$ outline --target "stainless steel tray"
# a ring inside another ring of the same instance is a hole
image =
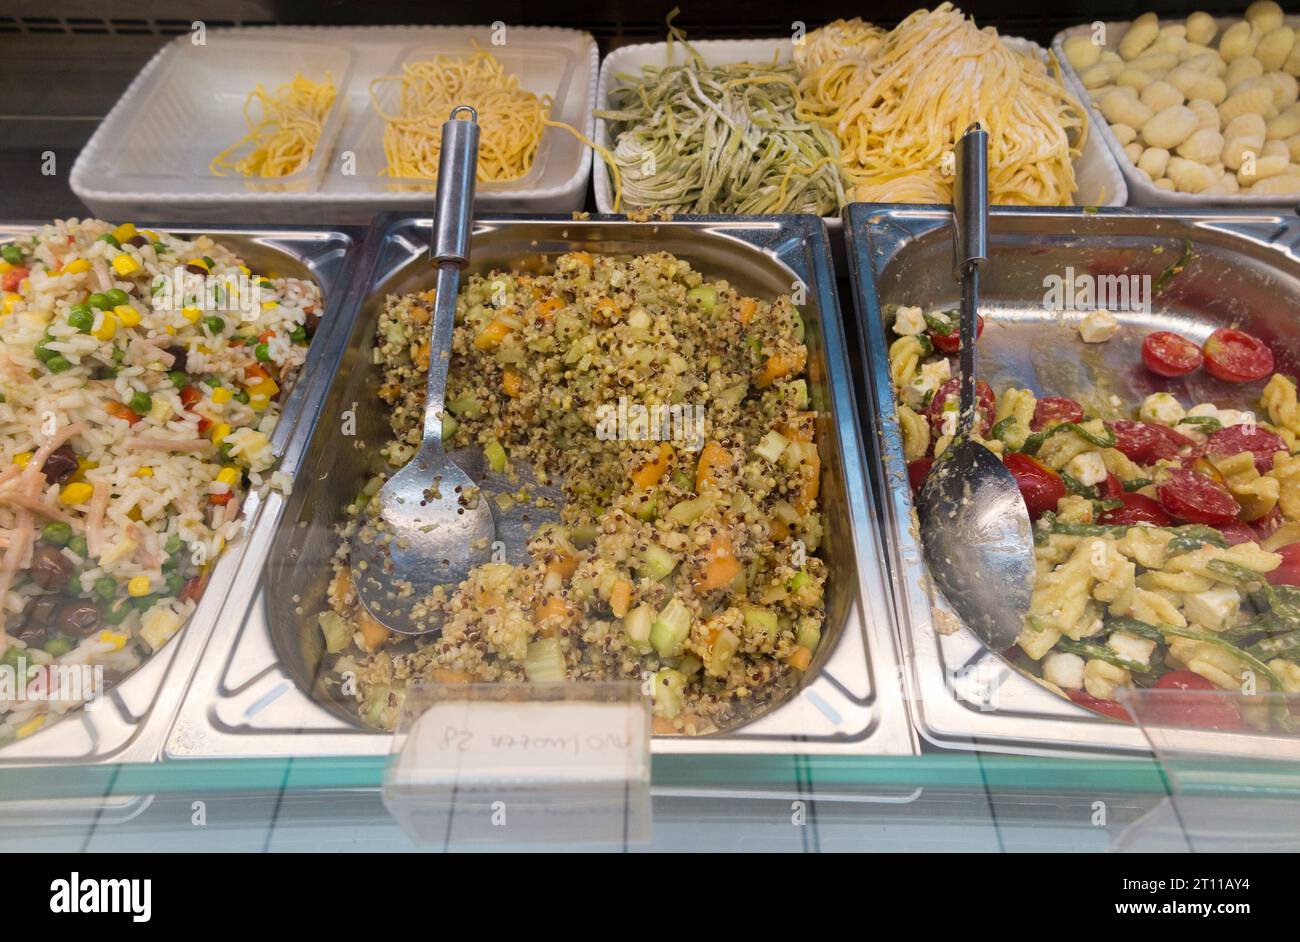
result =
[[[1271,342],[1281,371],[1296,373],[1300,346],[1300,220],[1285,214],[1203,211],[1035,209],[997,207],[990,219],[991,262],[982,283],[982,312],[989,322],[979,345],[979,374],[998,390],[1013,380],[1036,391],[1089,399],[1099,387],[1131,404],[1163,388],[1182,400],[1256,409],[1246,395],[1199,372],[1180,380],[1162,380],[1141,367],[1137,351],[1146,331],[1168,328],[1200,341],[1218,326],[1236,324]],[[1149,752],[1150,745],[1140,728],[1103,718],[1065,700],[1009,667],[964,629],[945,635],[937,632],[911,498],[888,366],[886,310],[891,306],[955,304],[960,292],[951,276],[951,215],[946,207],[862,205],[846,210],[846,234],[862,345],[868,366],[866,444],[888,542],[890,577],[905,664],[904,677],[914,723],[925,740],[943,747],[1051,755]],[[1060,315],[1045,308],[1046,277],[1082,273],[1157,275],[1179,258],[1189,240],[1196,256],[1144,312],[1116,315],[1123,326],[1120,335],[1078,357],[1078,344],[1064,343]],[[1300,740],[1259,734],[1215,735],[1214,749],[1279,758],[1300,756]]]
[[[112,689],[92,710],[79,710],[31,736],[0,749],[0,766],[152,762],[160,755],[165,736],[227,594],[235,583],[240,559],[263,524],[261,503],[253,498],[246,503],[245,538],[231,544],[213,568],[210,582],[189,622],[173,640]],[[234,249],[256,270],[315,280],[322,288],[327,308],[298,382],[286,400],[272,443],[277,452],[284,450],[295,425],[309,410],[306,405],[328,371],[332,346],[336,347],[344,291],[360,248],[363,230],[268,226],[255,228],[157,225],[159,229],[178,234],[208,234]],[[37,225],[0,225],[0,243],[32,232]],[[104,803],[92,802],[95,811],[102,810]]]
[[[707,217],[641,225],[621,218],[492,217],[476,221],[471,256],[473,269],[505,268],[578,249],[601,253],[674,252],[711,276],[723,276],[750,292],[772,296],[804,283],[809,298],[803,311],[810,341],[809,379],[814,404],[825,416],[821,428],[828,558],[832,567],[828,605],[829,632],[804,686],[778,707],[734,731],[696,738],[656,737],[653,750],[663,753],[770,753],[913,754],[918,747],[903,705],[879,539],[871,514],[872,496],[865,472],[845,345],[825,231],[818,218],[789,216],[757,220]],[[386,294],[430,287],[433,276],[426,260],[431,219],[398,215],[377,219],[366,242],[365,281],[354,290],[341,366],[316,414],[296,430],[284,460],[297,470],[293,493],[285,500],[273,494],[264,512],[276,525],[258,529],[241,563],[237,583],[166,744],[166,757],[384,754],[392,739],[309,697],[321,653],[317,621],[335,542],[332,529],[378,459],[377,448],[389,435],[370,359],[376,320]],[[346,412],[354,416],[357,435],[349,439],[340,428]]]

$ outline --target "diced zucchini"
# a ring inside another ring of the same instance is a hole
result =
[[[676,503],[667,513],[668,520],[680,525],[689,525],[714,508],[715,503],[712,497],[698,497]]]
[[[441,419],[441,433],[443,441],[447,441],[454,437],[459,427],[459,423],[455,417],[448,412],[445,411]]]
[[[484,447],[484,454],[488,461],[490,469],[496,473],[502,473],[506,470],[507,464],[507,456],[504,448],[498,441],[491,441]]]
[[[712,312],[717,302],[717,289],[710,285],[704,285],[687,291],[687,299],[706,313]]]
[[[744,381],[735,384],[720,391],[717,397],[724,401],[734,405],[738,404],[744,400],[748,392],[749,385],[748,381]]]
[[[724,628],[719,631],[710,648],[707,671],[711,676],[722,677],[727,674],[729,664],[740,643],[740,639],[729,629]]]
[[[318,617],[318,622],[324,636],[326,651],[333,654],[344,650],[352,644],[353,629],[341,616],[332,611],[324,611]]]
[[[558,637],[539,639],[529,643],[523,665],[527,679],[531,682],[539,684],[563,682],[566,677],[565,664]]]
[[[644,330],[651,326],[652,320],[649,314],[643,308],[637,307],[631,310],[626,320],[626,324],[633,329]]]
[[[656,716],[666,719],[673,719],[684,709],[683,693],[688,679],[680,671],[670,668],[662,668],[653,677],[653,711]]]
[[[743,607],[744,622],[748,627],[774,635],[779,629],[779,622],[777,614],[769,609],[758,606],[748,605]]]
[[[787,439],[775,430],[771,430],[761,439],[755,448],[755,453],[774,464],[780,457],[790,443]]]
[[[482,416],[482,409],[472,395],[467,394],[447,401],[446,408],[460,418],[476,419]]]
[[[798,311],[793,311],[793,316],[795,321],[794,332],[794,337],[799,343],[803,343],[806,331],[805,324],[801,316]]]
[[[811,616],[803,616],[799,620],[796,632],[796,644],[815,652],[820,642],[821,636],[821,630],[818,618]]]
[[[805,570],[802,569],[789,579],[786,587],[792,592],[797,592],[812,579]]]
[[[636,511],[636,515],[638,519],[644,522],[649,522],[656,519],[658,503],[657,497],[651,496],[640,502]]]
[[[586,547],[592,545],[595,541],[599,532],[599,528],[594,524],[582,524],[574,527],[571,531],[571,538],[572,542],[575,547]]]
[[[637,570],[641,575],[657,581],[661,580],[674,570],[679,560],[678,555],[672,553],[655,543],[649,543],[640,554],[640,565]]]
[[[692,653],[688,653],[680,659],[678,666],[678,670],[688,677],[695,676],[703,667],[703,661],[696,655]]]
[[[629,641],[637,652],[643,655],[648,654],[654,649],[649,639],[654,618],[653,608],[645,603],[630,610],[623,619],[623,627]]]
[[[809,398],[806,380],[801,378],[788,382],[787,389],[791,398],[791,403],[796,409],[803,410],[808,410]]]
[[[683,643],[689,635],[692,617],[690,611],[675,595],[659,614],[651,628],[649,639],[656,652],[663,657],[674,657],[680,655]]]

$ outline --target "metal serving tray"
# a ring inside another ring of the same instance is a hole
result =
[[[476,220],[471,255],[472,270],[540,265],[542,258],[574,250],[622,254],[664,250],[682,256],[710,276],[724,276],[747,291],[772,296],[802,282],[809,293],[803,311],[810,341],[809,382],[820,425],[830,581],[829,630],[804,686],[780,705],[740,728],[706,737],[656,737],[653,750],[663,753],[770,753],[913,754],[918,747],[903,705],[879,538],[870,512],[873,501],[862,458],[846,351],[824,226],[814,217],[791,216],[754,219],[704,217],[638,225],[622,217],[569,218],[505,216]],[[297,470],[295,488],[287,500],[273,494],[264,512],[276,525],[259,528],[241,564],[237,584],[167,740],[166,757],[378,754],[389,752],[392,740],[309,696],[322,652],[317,622],[336,542],[332,529],[376,462],[378,446],[389,437],[371,358],[376,320],[386,295],[431,287],[433,275],[427,261],[431,219],[397,214],[377,220],[366,243],[364,282],[353,292],[342,365],[316,413],[296,430],[286,458]],[[356,437],[348,437],[341,426],[350,415],[355,421]]]
[[[1300,307],[1300,220],[1283,214],[1206,211],[1036,209],[997,207],[989,220],[991,259],[982,281],[982,311],[988,323],[979,345],[978,371],[998,391],[1013,381],[1040,394],[1068,395],[1086,403],[1117,394],[1130,407],[1154,391],[1169,390],[1185,403],[1210,402],[1239,409],[1256,409],[1260,383],[1244,389],[1213,380],[1203,370],[1178,380],[1163,380],[1143,368],[1138,353],[1141,340],[1151,329],[1173,330],[1200,342],[1218,326],[1238,325],[1264,339],[1275,350],[1278,370],[1294,375],[1300,365],[1300,323],[1292,313]],[[943,747],[1051,755],[1149,752],[1150,744],[1140,728],[1100,717],[1067,701],[1008,666],[963,629],[945,635],[937,631],[913,510],[888,366],[887,312],[897,305],[956,305],[960,292],[951,275],[951,215],[946,207],[862,205],[846,210],[846,229],[861,339],[868,364],[866,446],[888,543],[892,586],[905,665],[904,676],[914,723],[925,740]],[[1045,277],[1077,273],[1157,275],[1179,259],[1188,241],[1195,253],[1188,266],[1159,293],[1147,312],[1117,313],[1122,332],[1106,344],[1089,345],[1083,356],[1069,320],[1045,307]],[[1272,758],[1297,758],[1300,740],[1259,734],[1198,734],[1206,747],[1227,751]]]
[[[92,710],[77,710],[43,730],[0,749],[0,766],[151,762],[159,757],[167,732],[195,666],[215,624],[226,594],[234,587],[240,559],[260,529],[273,523],[261,521],[263,507],[254,497],[245,508],[245,538],[234,543],[218,558],[208,585],[192,617],[173,640],[112,689]],[[159,229],[181,235],[209,234],[242,255],[255,271],[316,280],[323,290],[326,306],[321,327],[313,341],[300,377],[287,399],[272,442],[277,452],[283,451],[297,422],[311,411],[307,404],[329,370],[331,351],[342,343],[337,332],[345,294],[364,230],[271,226],[254,228],[157,225]],[[0,243],[32,233],[38,225],[0,225]]]

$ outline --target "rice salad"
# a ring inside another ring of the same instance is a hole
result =
[[[114,683],[167,643],[194,610],[213,559],[240,533],[240,507],[250,491],[286,485],[275,472],[270,437],[280,412],[279,402],[301,367],[322,310],[321,290],[313,282],[251,271],[232,250],[207,236],[183,238],[126,224],[74,219],[55,223],[0,247],[0,628],[0,667],[23,674],[27,696],[0,696],[0,744],[25,737]],[[53,687],[58,666],[94,667],[95,685],[76,699]]]
[[[701,734],[741,724],[787,696],[808,669],[821,640],[827,566],[816,554],[822,537],[817,415],[808,402],[803,322],[789,295],[766,301],[746,296],[724,281],[707,281],[687,262],[664,252],[629,258],[572,252],[533,267],[548,273],[498,272],[470,275],[458,298],[443,429],[448,448],[480,447],[492,471],[509,479],[516,465],[530,465],[539,484],[558,484],[564,494],[558,522],[544,523],[530,538],[527,561],[482,564],[459,586],[441,587],[427,603],[440,617],[441,632],[412,638],[391,634],[359,605],[349,571],[349,541],[365,537],[363,510],[383,483],[382,475],[367,482],[342,527],[327,611],[318,616],[328,657],[318,683],[322,695],[351,705],[370,726],[393,728],[407,685],[421,680],[447,683],[641,680],[653,694],[656,733]],[[426,293],[388,297],[379,321],[374,355],[393,435],[382,452],[394,471],[411,458],[421,440],[433,297]],[[655,404],[699,410],[693,437],[605,427],[612,414]],[[501,505],[539,502],[526,485],[487,497]]]

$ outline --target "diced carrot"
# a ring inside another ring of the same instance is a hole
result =
[[[560,310],[566,305],[563,300],[554,296],[550,296],[540,301],[536,307],[536,313],[537,317],[543,320],[550,320]]]
[[[599,325],[607,325],[613,323],[617,318],[619,313],[616,305],[610,298],[601,298],[596,304],[592,311],[592,318],[593,322]]]
[[[203,393],[196,386],[188,385],[181,390],[180,397],[183,404],[187,409],[203,399]]]
[[[797,471],[799,486],[792,502],[799,513],[805,513],[811,509],[819,494],[820,478],[820,458],[815,446],[805,444],[801,449],[801,460]]]
[[[208,499],[210,504],[218,506],[223,506],[229,503],[233,496],[232,492],[227,492],[223,494],[209,494]]]
[[[511,326],[507,323],[498,318],[493,318],[474,339],[473,344],[479,350],[489,350],[494,349],[511,333]]]
[[[104,403],[104,408],[107,413],[115,418],[124,419],[133,425],[139,421],[141,417],[137,414],[128,406],[123,403],[113,400]]]
[[[806,363],[806,349],[801,346],[789,353],[773,355],[767,359],[755,379],[755,385],[760,388],[766,388],[782,378],[802,371]]]
[[[533,615],[536,622],[540,623],[555,619],[563,619],[567,617],[567,606],[562,595],[551,595],[544,601],[535,605],[533,609]],[[550,632],[543,628],[542,636],[549,636]]]
[[[672,720],[657,716],[652,718],[652,734],[661,735],[673,734],[678,732]]]
[[[268,329],[259,336],[259,342],[268,344],[275,335],[275,330]]]
[[[443,668],[434,668],[430,673],[430,679],[438,683],[447,684],[470,684],[474,682],[473,675],[465,671]]]
[[[795,649],[785,660],[789,665],[802,672],[807,670],[811,663],[813,651],[805,647],[801,646]]]
[[[696,584],[701,591],[711,591],[729,586],[743,568],[735,557],[732,538],[727,533],[719,533],[713,537],[708,553],[700,569],[700,576]]]
[[[261,365],[256,363],[246,367],[245,372],[246,378],[253,379],[263,379],[272,378],[270,373]]]
[[[511,398],[518,398],[522,391],[522,376],[517,372],[510,369],[503,370],[502,383],[503,391]]]
[[[812,442],[814,439],[816,412],[798,412],[790,421],[778,423],[776,427],[777,431],[790,441],[805,442]]]
[[[778,517],[772,516],[770,519],[770,530],[772,538],[779,541],[785,540],[789,535],[790,531],[789,525]]]
[[[610,594],[610,607],[615,617],[622,618],[630,608],[632,598],[633,586],[629,580],[620,578],[614,581]]]
[[[349,566],[342,566],[336,573],[331,582],[329,597],[340,605],[345,605],[350,602],[352,591],[352,583]]]
[[[429,310],[425,308],[417,306],[412,306],[409,315],[410,319],[416,324],[425,325],[429,323],[431,319],[431,314]]]
[[[417,346],[413,356],[413,361],[418,370],[427,371],[429,367],[430,353],[430,344],[427,339]]]
[[[658,483],[668,471],[673,455],[673,448],[665,442],[661,442],[658,447],[657,457],[643,464],[630,475],[633,483],[640,487],[645,488],[651,487]]]
[[[591,253],[583,251],[580,251],[571,253],[571,256],[583,264],[589,267],[594,266],[594,258]]]
[[[387,640],[390,635],[389,630],[363,609],[358,609],[357,616],[358,627],[363,637],[366,649],[370,651],[375,650]]]
[[[752,320],[758,309],[758,303],[755,298],[744,297],[739,300],[738,319],[743,324],[747,324]]]
[[[505,598],[501,593],[487,590],[481,590],[477,593],[476,600],[476,606],[480,612],[484,612],[503,607],[505,603]]]
[[[546,567],[548,572],[555,572],[565,579],[570,578],[578,565],[579,559],[576,554],[564,552],[549,560]]]
[[[706,486],[716,486],[718,482],[716,471],[722,468],[729,467],[732,460],[728,451],[717,442],[709,441],[702,449],[698,460],[696,474],[696,492],[701,494]]]

